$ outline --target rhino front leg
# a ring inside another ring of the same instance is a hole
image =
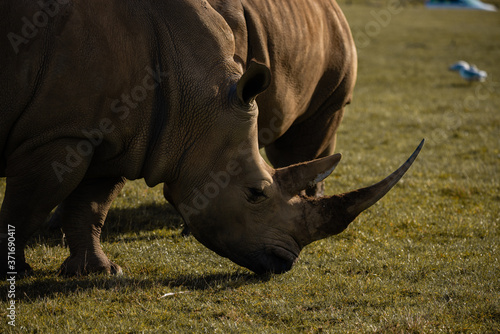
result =
[[[2,259],[1,263],[0,274],[3,277],[7,275],[15,275],[23,277],[32,273],[32,269],[27,263],[25,259],[24,249],[28,240],[44,219],[51,209],[51,205],[55,206],[58,203],[51,203],[44,198],[40,198],[38,203],[29,199],[29,193],[28,189],[32,184],[21,182],[16,178],[7,178],[7,185],[4,199],[0,213],[0,247]]]
[[[70,251],[70,255],[63,263],[60,270],[60,274],[68,276],[78,275],[82,275],[94,272],[102,272],[110,274],[121,274],[121,268],[116,264],[109,260],[102,250],[100,243],[100,239],[101,229],[104,223],[107,213],[112,202],[122,189],[125,182],[125,178],[117,177],[119,178],[93,179],[84,180],[60,206],[60,218],[62,222],[62,227],[66,237]]]
[[[10,275],[15,272],[19,277],[30,273],[31,269],[25,260],[24,248],[29,238],[44,221],[52,209],[67,197],[78,184],[83,177],[87,169],[88,161],[84,159],[61,179],[52,167],[54,162],[65,161],[65,146],[71,145],[71,142],[54,142],[49,145],[43,146],[29,151],[15,152],[9,156],[6,171],[7,177],[5,195],[0,212],[0,276]]]

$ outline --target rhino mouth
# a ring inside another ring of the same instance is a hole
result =
[[[271,250],[270,254],[268,254],[268,258],[270,263],[268,272],[279,274],[289,271],[298,260],[298,255],[286,249],[280,247],[276,247]]]
[[[284,243],[277,242],[273,239],[273,245],[267,244],[262,245],[252,252],[246,252],[241,250],[235,251],[240,247],[221,247],[205,238],[196,238],[204,245],[218,254],[227,258],[237,264],[250,270],[259,275],[272,273],[279,274],[289,271],[297,261],[300,248],[295,241],[291,244],[285,246]]]
[[[253,257],[253,260],[248,261],[244,261],[241,265],[251,270],[259,275],[268,274],[281,274],[286,272],[290,270],[296,262],[298,258],[298,255],[292,251],[279,247],[274,247],[272,248],[260,253]]]

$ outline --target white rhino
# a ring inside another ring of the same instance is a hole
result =
[[[28,1],[9,0],[1,2],[0,42],[0,175],[8,179],[0,214],[0,271],[4,274],[14,272],[21,274],[31,271],[24,258],[24,246],[33,232],[57,205],[71,254],[62,265],[61,273],[70,275],[101,271],[117,274],[122,270],[103,253],[99,240],[108,209],[127,179],[144,178],[149,186],[164,183],[166,196],[183,216],[194,236],[210,249],[256,272],[285,272],[291,268],[303,247],[314,241],[343,231],[356,216],[378,200],[393,187],[414,161],[422,144],[405,164],[383,181],[370,187],[339,195],[322,198],[320,187],[322,180],[330,174],[340,160],[340,154],[334,154],[335,134],[343,115],[343,107],[350,102],[356,75],[356,51],[346,19],[333,0],[209,0],[149,0],[138,2],[126,0],[54,0]],[[263,146],[274,168],[265,162],[258,151]]]

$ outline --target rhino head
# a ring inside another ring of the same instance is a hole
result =
[[[389,176],[375,185],[343,194],[320,198],[313,198],[300,195],[302,190],[324,179],[335,169],[341,158],[339,154],[279,169],[275,169],[268,165],[259,153],[257,134],[257,123],[258,107],[254,98],[269,86],[270,72],[266,66],[253,62],[245,73],[228,91],[228,96],[221,108],[230,108],[230,116],[220,119],[218,124],[214,124],[212,132],[208,131],[202,145],[197,145],[197,152],[186,159],[184,166],[192,166],[178,176],[181,181],[168,187],[169,194],[196,239],[215,252],[257,273],[282,273],[291,269],[303,247],[312,242],[342,232],[358,215],[385,195],[407,171],[420,151],[423,141],[406,163]]]

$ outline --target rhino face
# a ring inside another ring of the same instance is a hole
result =
[[[300,214],[300,208],[291,201],[287,202],[280,193],[276,183],[271,184],[263,180],[261,184],[247,187],[233,186],[221,195],[220,202],[214,204],[206,211],[202,222],[190,221],[193,234],[200,242],[220,255],[228,258],[234,262],[257,273],[273,272],[280,273],[290,270],[295,262],[303,246],[293,225]]]
[[[406,172],[417,156],[422,146],[423,140],[411,157],[398,169],[385,179],[374,185],[347,193],[318,199],[297,195],[299,191],[305,189],[309,182],[316,182],[328,176],[340,160],[340,154],[285,168],[275,170],[260,161],[261,169],[235,177],[226,188],[217,197],[210,201],[200,215],[191,217],[188,223],[194,235],[200,242],[220,255],[259,274],[268,272],[281,273],[290,270],[296,261],[302,248],[312,242],[341,232],[364,210],[371,206],[388,192]]]
[[[398,182],[414,161],[423,143],[417,149],[406,163],[384,180],[372,186],[344,194],[316,199],[298,195],[301,191],[311,185],[321,181],[329,175],[340,161],[340,154],[280,169],[273,169],[260,156],[257,138],[257,107],[254,102],[255,96],[265,89],[269,83],[270,73],[266,66],[253,63],[229,94],[230,116],[222,118],[206,138],[193,159],[193,164],[203,156],[203,166],[198,162],[197,172],[192,171],[187,178],[191,181],[181,182],[183,195],[174,202],[195,237],[203,244],[220,255],[257,273],[282,273],[291,269],[303,247],[312,242],[342,232],[357,215],[380,199]]]

